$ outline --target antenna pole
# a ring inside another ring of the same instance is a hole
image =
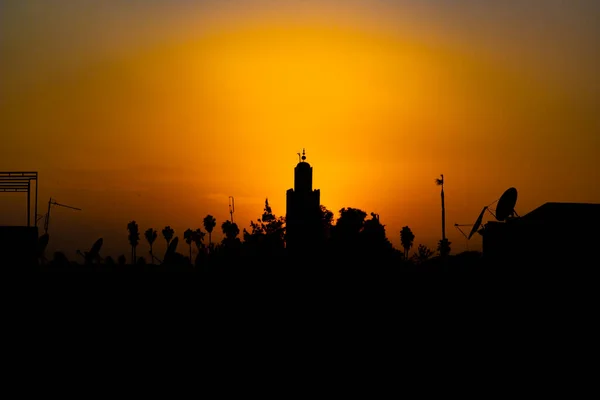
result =
[[[444,177],[442,173],[441,178],[441,195],[442,215],[442,240],[446,240],[445,231],[445,205],[444,184]]]
[[[44,228],[46,235],[48,231],[48,230],[50,215],[51,206],[52,202],[52,199],[51,196],[48,202],[48,209],[45,220],[44,224]]]
[[[464,225],[460,225],[455,223],[454,225],[458,231],[460,231],[463,236],[465,237],[466,241],[465,240],[466,245],[466,249],[468,252],[469,248],[469,239],[468,237],[460,227],[461,226],[470,226],[465,224]]]
[[[233,196],[229,196],[229,208],[231,223],[234,223],[233,217],[234,209],[234,198]]]
[[[31,201],[30,197],[32,197],[29,195],[31,187],[31,180],[28,180],[27,183],[27,225],[28,227],[32,226],[30,224],[31,216],[30,218],[31,212]]]
[[[35,190],[35,217],[36,221],[35,222],[35,226],[37,229],[37,225],[38,221],[37,219],[38,211],[38,182],[36,177]]]
[[[48,230],[50,215],[51,205],[55,205],[80,211],[82,210],[79,208],[66,205],[58,203],[50,198],[48,202],[48,209],[45,220],[44,228],[46,235],[48,231]]]

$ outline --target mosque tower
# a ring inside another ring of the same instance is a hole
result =
[[[320,206],[320,189],[313,190],[312,185],[313,169],[307,161],[304,148],[301,156],[298,152],[300,159],[294,170],[294,189],[287,189],[286,220],[286,247],[290,256],[300,256],[316,249],[323,237]]]

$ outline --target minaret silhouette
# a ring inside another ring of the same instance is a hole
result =
[[[286,247],[290,256],[297,256],[306,255],[316,249],[322,237],[320,203],[320,190],[313,190],[312,186],[313,173],[313,169],[306,160],[306,154],[304,148],[300,160],[294,170],[294,188],[287,190],[286,219]]]
[[[301,160],[295,168],[294,185],[294,191],[300,193],[308,193],[312,191],[312,167],[306,161],[305,149],[303,149]]]

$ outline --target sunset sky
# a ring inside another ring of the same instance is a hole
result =
[[[600,102],[600,2],[592,0],[501,1],[393,0],[352,1],[304,0],[180,0],[4,0],[0,2],[0,171],[39,171],[39,214],[45,213],[49,196],[61,203],[82,208],[79,212],[57,207],[52,208],[49,251],[61,250],[74,260],[76,249],[87,250],[98,237],[104,237],[103,255],[129,254],[126,226],[135,219],[142,230],[172,225],[181,240],[185,229],[202,227],[202,218],[209,213],[217,218],[214,241],[221,240],[220,224],[229,218],[228,197],[235,196],[235,222],[243,229],[260,216],[267,196],[276,215],[285,215],[285,191],[293,186],[293,171],[303,147],[314,170],[314,188],[321,188],[321,203],[336,213],[344,206],[378,213],[394,246],[400,248],[399,231],[408,224],[419,242],[434,248],[441,235],[439,189],[433,179],[445,175],[447,230],[454,254],[466,249],[467,242],[452,225],[473,223],[482,207],[491,203],[512,185],[520,191],[516,211],[522,215],[549,201],[600,203]],[[0,193],[0,225],[24,225],[25,195]],[[469,243],[470,250],[482,248],[478,234]],[[166,244],[159,238],[156,250],[162,256]],[[147,245],[142,241],[137,255],[147,255]]]

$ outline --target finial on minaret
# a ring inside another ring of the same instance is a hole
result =
[[[305,149],[303,147],[302,156],[301,158],[303,162],[304,161],[306,160],[305,152]]]

